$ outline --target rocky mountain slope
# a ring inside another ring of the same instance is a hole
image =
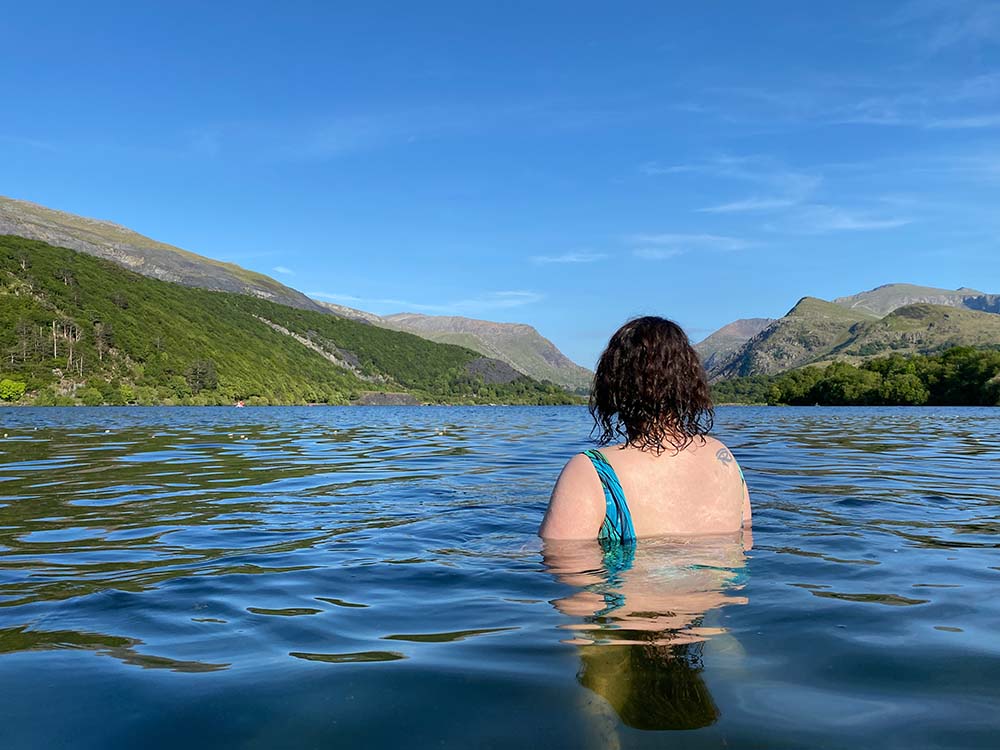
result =
[[[459,345],[505,362],[519,372],[538,380],[548,380],[571,390],[580,391],[589,388],[593,373],[570,360],[557,349],[552,342],[542,336],[531,325],[512,323],[500,323],[455,316],[432,316],[409,313],[402,313],[383,317],[374,324],[412,333],[437,342]]]
[[[265,275],[250,271],[233,264],[218,261],[152,239],[112,222],[87,218],[22,201],[0,196],[0,235],[14,235],[72,249],[111,261],[149,277],[195,287],[251,295],[282,304],[305,309],[320,310],[320,305],[305,295]]]
[[[956,306],[924,303],[907,304],[881,316],[860,305],[851,306],[805,297],[783,317],[774,321],[732,353],[713,362],[708,374],[714,380],[753,375],[771,375],[807,365],[843,361],[857,363],[873,357],[894,352],[905,354],[932,354],[956,346],[1000,346],[1000,315]],[[887,304],[883,294],[870,305]],[[977,293],[976,298],[988,298],[992,296]]]
[[[987,312],[1000,313],[1000,295],[984,293],[967,287],[951,290],[907,284],[894,283],[885,285],[857,294],[834,299],[833,302],[839,305],[872,313],[882,317],[901,307],[921,303],[962,308]]]
[[[759,333],[775,320],[770,318],[753,318],[751,319],[739,319],[719,329],[698,343],[694,347],[699,354],[706,369],[710,371],[718,364],[725,360],[734,353],[751,338]]]

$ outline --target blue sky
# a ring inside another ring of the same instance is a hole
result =
[[[319,298],[381,313],[416,311],[531,323],[580,363],[591,367],[612,330],[631,315],[653,313],[677,319],[695,340],[737,317],[780,316],[805,294],[829,298],[896,281],[1000,291],[1000,3],[990,0],[749,2],[508,2],[22,3],[4,10],[1,57],[0,194],[121,223],[163,241],[264,272]]]

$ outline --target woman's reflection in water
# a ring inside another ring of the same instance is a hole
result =
[[[600,546],[592,541],[546,541],[543,550],[544,563],[559,580],[574,587],[577,591],[552,603],[575,622],[562,626],[574,633],[566,642],[578,645],[582,664],[577,675],[581,684],[607,701],[624,724],[642,730],[694,729],[711,725],[720,713],[701,676],[703,647],[709,637],[727,637],[723,628],[706,627],[706,614],[725,605],[746,604],[746,598],[738,594],[745,577],[745,550],[750,546],[749,533],[716,537],[642,539],[638,547]],[[593,707],[591,719],[600,720],[600,707]]]

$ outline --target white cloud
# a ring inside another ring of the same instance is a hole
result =
[[[796,205],[797,201],[790,198],[750,198],[698,209],[699,212],[716,213],[728,213],[778,210]]]
[[[966,48],[980,44],[988,44],[1000,41],[1000,5],[993,0],[911,0],[889,19],[890,25],[908,28],[916,38],[932,52],[938,52],[957,46]]]
[[[738,238],[711,234],[685,233],[661,233],[659,234],[640,234],[632,236],[630,240],[636,244],[685,251],[693,249],[702,249],[722,251],[734,251],[751,247],[754,243]]]
[[[813,205],[805,207],[788,222],[781,226],[770,228],[780,230],[806,234],[815,234],[845,231],[870,231],[894,229],[913,223],[911,218],[874,215],[869,213],[854,212],[840,207],[827,205]]]
[[[816,191],[824,179],[820,175],[789,169],[772,156],[756,155],[736,157],[724,155],[704,162],[663,166],[652,161],[640,166],[640,171],[650,176],[689,174],[698,174],[723,180],[746,183],[762,188],[764,193],[701,208],[700,212],[715,213],[728,213],[776,210],[791,207],[804,201]]]
[[[945,118],[929,121],[926,126],[931,129],[968,129],[991,128],[1000,127],[1000,114],[985,114],[970,116]]]
[[[455,300],[443,303],[425,303],[393,298],[366,298],[353,295],[323,292],[311,292],[307,295],[319,299],[324,299],[365,309],[375,307],[395,312],[412,311],[446,315],[461,315],[476,314],[494,310],[514,308],[535,303],[544,299],[544,295],[533,291],[522,290],[487,291],[476,297]]]
[[[646,247],[633,250],[633,256],[648,260],[663,260],[675,257],[684,253],[684,250],[677,248],[655,248]]]
[[[599,261],[606,258],[607,254],[603,253],[581,252],[571,252],[559,255],[551,256],[532,256],[530,260],[535,263],[540,264],[559,264],[590,263]]]
[[[284,266],[279,265],[272,268],[273,271],[280,274],[289,275],[294,275],[294,271]]]

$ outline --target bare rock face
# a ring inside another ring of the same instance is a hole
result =
[[[772,323],[774,319],[766,318],[754,318],[750,319],[739,319],[719,329],[694,346],[701,358],[706,370],[711,371],[733,354],[750,339],[759,333]]]
[[[87,218],[51,209],[28,202],[0,197],[0,235],[16,235],[79,251],[114,262],[138,273],[158,279],[206,289],[252,295],[290,306],[321,311],[321,306],[305,295],[271,278],[228,263],[224,263],[159,242],[112,222]]]
[[[859,294],[834,299],[833,302],[841,306],[867,311],[882,317],[899,308],[915,304],[927,304],[960,308],[985,312],[1000,313],[1000,295],[984,293],[967,287],[950,290],[906,284],[887,284]]]

